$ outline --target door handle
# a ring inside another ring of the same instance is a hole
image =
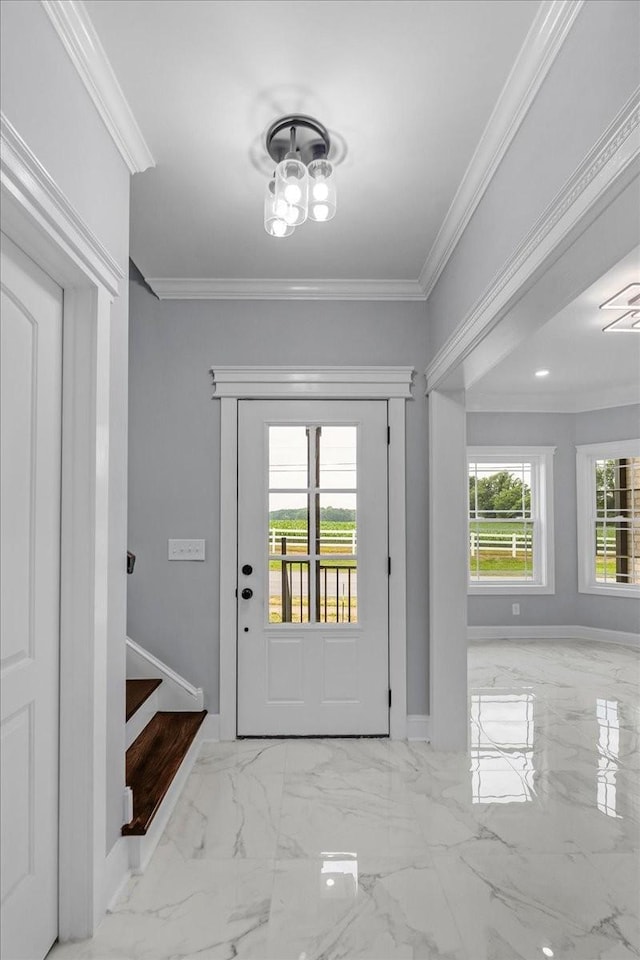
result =
[[[253,592],[251,588],[247,587],[245,587],[241,592],[241,594],[242,598],[246,600],[250,599],[253,595]]]

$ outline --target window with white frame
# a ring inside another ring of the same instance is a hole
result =
[[[640,440],[577,446],[578,567],[580,592],[625,596],[640,596]]]
[[[552,470],[554,447],[469,447],[468,453],[469,513],[469,593],[476,594],[552,593],[554,589],[553,544]]]

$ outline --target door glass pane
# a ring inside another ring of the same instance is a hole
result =
[[[269,488],[299,489],[308,487],[308,448],[307,429],[303,426],[269,426]]]
[[[357,426],[323,426],[319,429],[318,468],[318,486],[323,488],[342,489],[355,489],[357,484],[356,458],[357,454]]]
[[[309,563],[292,559],[290,560],[269,560],[269,604],[268,619],[269,623],[309,623]]]
[[[356,493],[317,493],[316,498],[317,553],[335,555],[355,555],[357,551],[357,512],[356,508],[357,500]]]
[[[299,494],[285,493],[270,493],[269,498],[269,554],[309,554],[309,543],[308,498],[306,493]]]
[[[324,623],[358,623],[357,596],[357,565],[355,560],[316,560],[316,575],[318,602],[317,609],[317,621]]]

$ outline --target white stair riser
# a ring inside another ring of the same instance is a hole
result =
[[[159,697],[159,692],[162,686],[162,683],[141,705],[126,723],[126,745],[125,749],[129,749],[131,745],[147,725],[155,714],[161,709]]]

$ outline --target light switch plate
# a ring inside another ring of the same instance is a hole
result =
[[[168,539],[168,560],[195,561],[205,561],[205,539]]]

